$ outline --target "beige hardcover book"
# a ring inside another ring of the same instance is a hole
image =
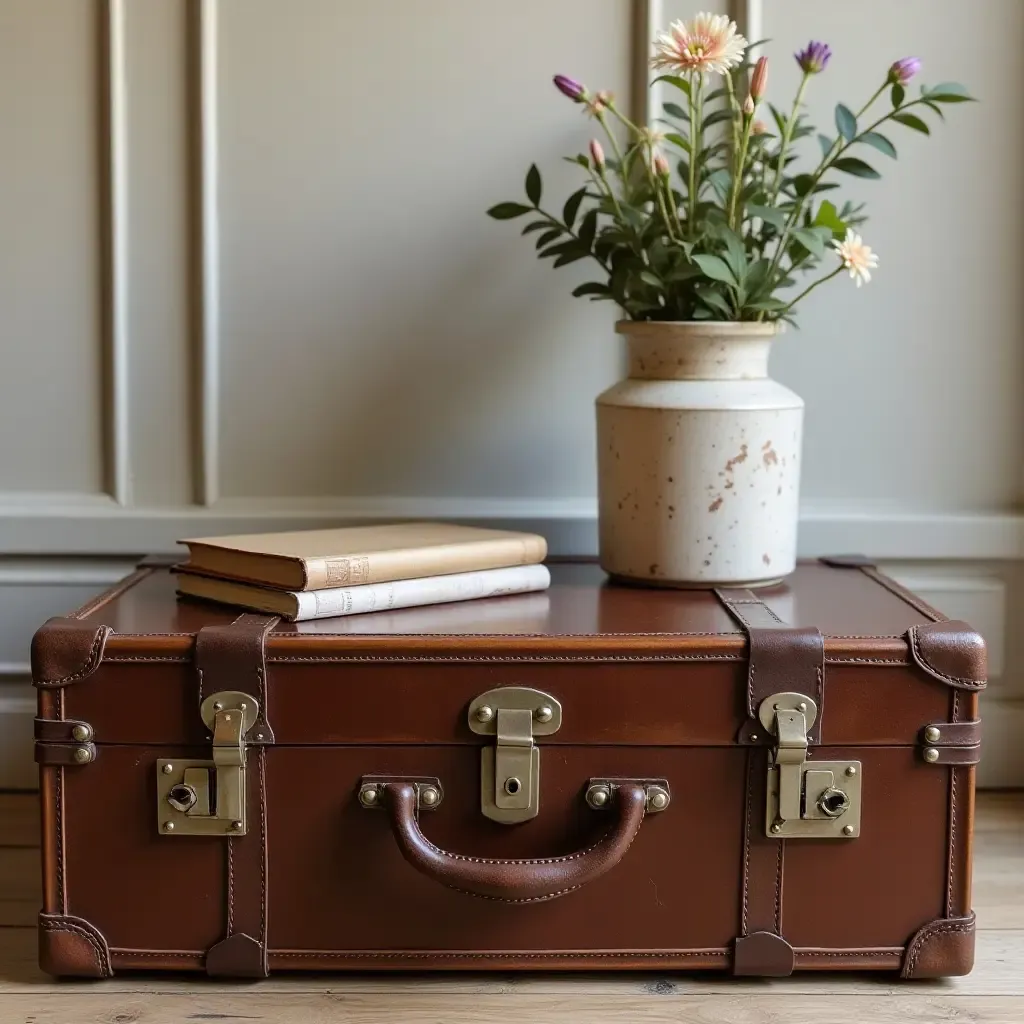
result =
[[[540,535],[426,522],[182,540],[191,553],[183,569],[294,591],[320,590],[539,563],[545,558],[547,543]]]
[[[550,586],[550,573],[545,565],[527,565],[313,591],[287,592],[235,581],[183,572],[178,574],[178,592],[182,594],[278,615],[293,621],[303,621],[356,615],[541,591]]]

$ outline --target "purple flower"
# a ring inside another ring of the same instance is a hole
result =
[[[580,83],[564,75],[555,75],[553,81],[555,86],[566,96],[575,102],[580,103],[584,102],[587,94],[586,88]]]
[[[921,69],[922,63],[920,59],[915,57],[905,57],[893,63],[889,70],[889,81],[894,84],[906,85]]]
[[[825,70],[832,55],[831,49],[826,43],[818,41],[812,41],[801,51],[797,52],[794,56],[798,64],[805,74],[818,74]]]

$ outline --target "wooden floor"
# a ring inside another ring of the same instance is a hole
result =
[[[986,1024],[1024,1024],[1024,793],[980,794],[976,835],[975,906],[978,916],[977,966],[970,977],[946,981],[901,983],[891,975],[870,977],[810,974],[774,981],[734,980],[724,976],[680,975],[606,976],[501,976],[381,977],[305,976],[277,977],[255,984],[216,983],[197,978],[120,976],[104,982],[53,982],[36,968],[34,922],[39,899],[37,821],[32,797],[0,794],[0,1024],[182,1024],[200,1021],[249,1021],[298,1024],[345,1020],[346,1024],[521,1024],[538,1021],[547,1024],[789,1024],[928,1024],[953,1021]]]

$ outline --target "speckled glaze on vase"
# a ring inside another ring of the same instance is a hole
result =
[[[650,585],[679,587],[762,586],[776,582],[795,569],[802,428],[804,401],[768,376],[769,349],[778,332],[776,325],[759,323],[622,321],[616,329],[628,339],[630,376],[597,397],[600,563],[614,577]]]

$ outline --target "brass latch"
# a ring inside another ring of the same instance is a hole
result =
[[[854,838],[860,835],[861,814],[862,764],[858,761],[824,761],[810,760],[807,735],[817,716],[817,706],[812,699],[802,694],[789,692],[770,695],[759,707],[759,720],[773,734],[776,742],[768,768],[766,819],[766,834],[772,838]]]
[[[481,758],[481,810],[485,816],[501,823],[518,823],[535,817],[539,810],[540,750],[534,743],[535,737],[553,734],[561,725],[562,708],[559,702],[548,694],[526,687],[502,687],[480,695],[470,703],[468,714],[469,727],[476,734],[495,737],[496,745],[483,747]]]
[[[245,736],[258,717],[258,702],[244,692],[226,691],[213,694],[204,701],[200,709],[202,719],[211,732],[212,760],[167,759],[157,761],[157,802],[159,831],[169,835],[246,835],[246,755]]]

